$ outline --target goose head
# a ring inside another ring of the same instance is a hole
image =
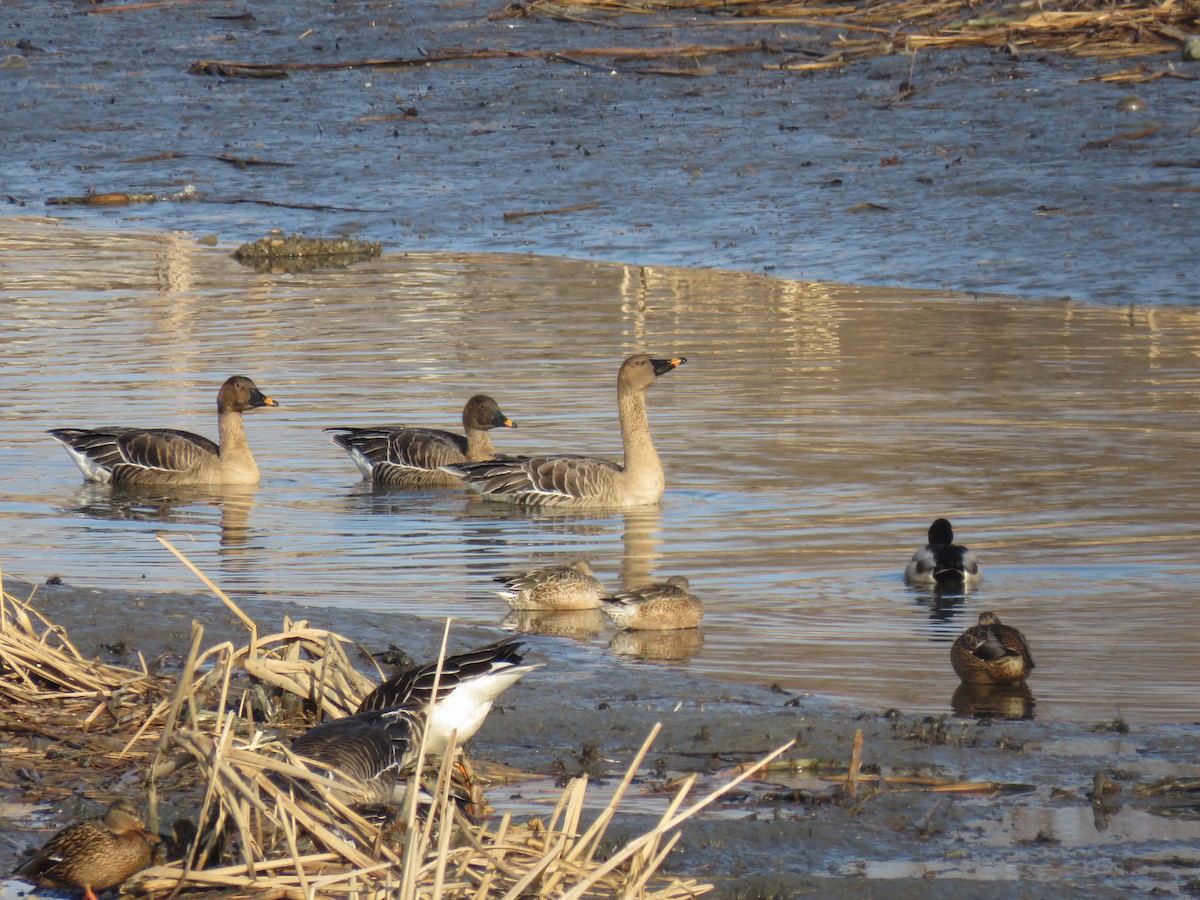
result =
[[[264,395],[249,377],[239,375],[228,378],[221,388],[218,394],[217,405],[219,413],[230,412],[236,412],[240,413],[250,409],[262,407],[276,407],[280,405],[273,399]]]
[[[647,354],[635,354],[625,360],[618,374],[618,389],[631,389],[643,391],[653,384],[656,378],[686,362],[686,358],[678,357],[667,359],[652,358]]]
[[[517,424],[505,416],[494,399],[486,395],[479,394],[470,398],[463,410],[462,422],[465,430],[479,429],[486,430],[497,427],[516,428]]]

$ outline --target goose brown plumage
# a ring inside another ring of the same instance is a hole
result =
[[[459,476],[486,499],[522,505],[562,508],[623,508],[657,503],[665,489],[665,479],[660,459],[651,439],[644,394],[658,376],[686,362],[686,358],[656,359],[646,354],[636,354],[626,359],[619,370],[617,381],[618,408],[624,452],[623,464],[601,458],[575,455],[543,455],[502,458],[483,462],[471,462],[445,466],[445,470]]]
[[[46,887],[83,889],[85,900],[96,900],[96,893],[120,884],[150,864],[152,855],[151,842],[157,843],[159,838],[146,830],[137,809],[130,801],[122,799],[114,802],[103,816],[81,821],[62,829],[49,839],[32,858],[23,864],[15,873],[18,877]]]
[[[518,638],[507,638],[463,653],[404,670],[389,678],[367,695],[353,714],[316,725],[296,738],[291,751],[320,763],[326,768],[347,776],[365,787],[369,802],[392,802],[414,762],[424,732],[426,752],[441,756],[449,749],[452,733],[456,744],[462,745],[480,729],[497,696],[541,664],[523,664],[525,648]]]
[[[250,378],[236,374],[225,381],[217,395],[219,444],[194,433],[172,429],[154,429],[119,426],[93,429],[67,428],[50,430],[50,434],[61,443],[89,481],[119,485],[189,485],[256,484],[259,479],[259,470],[246,440],[242,416],[245,411],[262,407],[277,407],[278,403],[261,392]]]
[[[673,576],[663,582],[605,597],[601,608],[620,630],[664,631],[697,628],[703,617],[703,605],[699,598],[690,592],[688,580],[682,576]]]
[[[446,465],[492,459],[496,455],[489,431],[495,427],[516,428],[517,424],[503,414],[494,398],[481,394],[470,397],[462,410],[463,435],[437,429],[394,425],[363,427],[331,427],[324,430],[335,433],[331,440],[346,450],[365,479],[380,486],[460,485],[463,479],[440,468]]]
[[[979,614],[978,624],[967,629],[954,641],[951,650],[951,661],[954,670],[962,682],[973,684],[1011,684],[1025,681],[1035,665],[1028,643],[1020,631],[1013,627],[1002,624],[994,613],[985,611]]]

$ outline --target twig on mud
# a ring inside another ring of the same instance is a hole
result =
[[[190,64],[188,71],[194,74],[221,75],[243,75],[265,71],[288,72],[303,72],[334,71],[359,68],[397,68],[423,66],[435,63],[512,58],[523,59],[551,59],[568,57],[563,51],[547,49],[516,50],[512,49],[496,50],[485,49],[440,52],[417,57],[373,58],[335,62],[272,63],[244,63],[228,61],[201,60]],[[598,47],[576,48],[569,51],[569,57],[609,57],[638,60],[676,58],[689,58],[757,52],[770,52],[770,48],[762,41],[726,45],[686,45],[666,47]]]
[[[588,203],[559,208],[527,211],[515,211],[503,213],[503,220],[508,221],[513,221],[529,217],[561,214],[592,209],[601,205],[599,201],[594,201]]]

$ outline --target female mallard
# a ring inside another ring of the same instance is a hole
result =
[[[496,455],[489,431],[494,427],[516,428],[516,424],[504,415],[494,398],[481,394],[471,397],[463,409],[462,420],[465,436],[446,431],[428,428],[412,428],[398,425],[369,427],[333,427],[324,430],[338,433],[333,436],[332,441],[345,449],[366,480],[378,485],[400,486],[443,485],[461,485],[462,479],[440,469],[443,465],[490,460]]]
[[[567,565],[545,567],[513,576],[502,576],[493,580],[507,585],[505,589],[496,592],[513,610],[524,611],[568,610],[583,610],[600,608],[604,589],[602,583],[595,577],[587,561],[581,560]]]
[[[950,521],[944,518],[937,518],[928,529],[928,544],[915,552],[905,570],[905,580],[911,584],[942,587],[971,586],[982,577],[975,554],[964,546],[954,544],[954,534]]]
[[[636,354],[626,359],[619,370],[617,382],[618,408],[624,455],[623,464],[600,458],[572,455],[547,455],[507,458],[445,466],[445,470],[458,476],[486,499],[522,505],[564,508],[622,508],[657,503],[664,491],[665,479],[661,462],[652,442],[648,423],[645,393],[658,376],[684,363],[686,358],[654,359],[645,354]]]
[[[256,484],[259,480],[259,470],[246,441],[241,413],[254,408],[279,406],[276,401],[264,395],[247,376],[232,376],[222,385],[217,398],[219,445],[203,436],[180,430],[119,427],[92,429],[67,428],[51,430],[50,434],[63,445],[89,481],[119,485],[189,485]]]
[[[1035,666],[1027,640],[1016,628],[1002,624],[993,612],[982,612],[979,616],[978,624],[967,629],[954,641],[951,650],[952,667],[962,682],[972,684],[1010,684],[1024,681]]]
[[[16,876],[46,887],[69,888],[83,888],[85,900],[96,900],[96,893],[120,884],[150,864],[152,852],[151,843],[160,839],[146,830],[137,809],[130,801],[122,799],[114,802],[103,816],[81,821],[59,831],[27,862],[16,871]]]
[[[697,628],[703,617],[703,607],[700,599],[690,592],[688,580],[682,576],[673,576],[663,582],[603,598],[602,610],[620,630],[641,631],[664,631]]]

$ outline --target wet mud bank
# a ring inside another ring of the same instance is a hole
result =
[[[1095,61],[1016,47],[887,55],[832,71],[788,71],[780,67],[828,49],[832,29],[690,13],[569,21],[530,12],[518,19],[488,0],[423,6],[305,3],[150,4],[99,9],[71,2],[5,4],[0,41],[20,63],[0,69],[0,132],[10,150],[0,161],[0,212],[44,213],[96,226],[183,229],[235,246],[273,229],[384,242],[385,250],[539,253],[641,264],[722,267],[802,279],[1013,294],[1119,304],[1196,303],[1194,97],[1197,65],[1162,56]],[[62,202],[91,193],[177,200],[86,206]],[[690,44],[735,47],[737,52],[680,54]],[[414,60],[416,65],[347,65],[351,60]]]
[[[700,818],[689,821],[667,868],[718,883],[718,897],[794,896],[981,897],[1016,891],[1022,896],[1124,896],[1133,891],[1185,892],[1200,873],[1200,801],[1185,786],[1200,774],[1195,762],[1200,730],[1194,726],[1121,727],[1121,723],[1067,724],[913,716],[901,710],[861,710],[765,685],[728,684],[669,666],[615,662],[590,647],[529,635],[530,657],[546,665],[506,694],[475,740],[474,756],[491,782],[489,803],[518,815],[544,814],[556,780],[586,772],[600,792],[617,778],[656,722],[663,728],[635,785],[634,804],[624,812],[626,828],[661,809],[673,780],[692,772],[715,787],[740,766],[795,738],[796,744],[764,777],[753,779]],[[206,642],[245,640],[244,628],[211,596],[42,585],[36,590],[36,609],[65,629],[80,650],[116,663],[137,664],[137,654],[168,666],[185,648],[193,619],[204,624]],[[242,608],[267,630],[289,615],[341,632],[374,654],[393,645],[419,661],[435,656],[444,626],[441,621],[377,612],[304,608],[251,599]],[[466,626],[452,629],[452,650],[496,638],[494,629]],[[862,732],[862,769],[854,797],[845,778],[857,730]],[[8,592],[23,598],[30,588],[9,581]],[[1177,779],[1170,789],[1152,790],[1166,779]],[[14,854],[12,834],[3,855]]]

